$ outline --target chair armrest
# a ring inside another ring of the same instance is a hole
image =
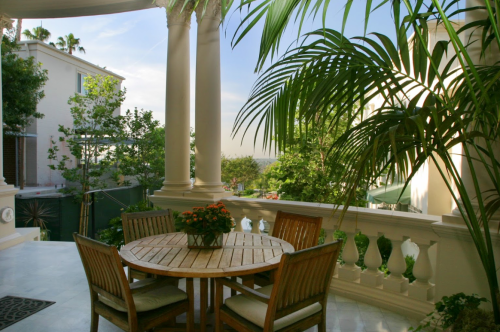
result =
[[[139,294],[147,292],[168,285],[173,285],[173,281],[172,278],[164,278],[160,279],[156,279],[158,280],[154,282],[153,283],[142,286],[138,286],[134,287],[134,283],[130,284],[130,289],[132,294]]]
[[[243,285],[225,278],[219,278],[215,279],[215,283],[220,283],[226,286],[254,299],[264,303],[267,304],[269,303],[270,297],[255,290]]]

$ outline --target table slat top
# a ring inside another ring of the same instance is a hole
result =
[[[273,269],[277,267],[283,253],[294,252],[293,246],[286,241],[266,235],[246,233],[232,232],[223,236],[223,249],[188,249],[187,244],[187,235],[183,233],[171,233],[147,237],[129,243],[121,248],[120,253],[123,260],[133,268],[150,273],[176,277],[211,278],[248,275]]]

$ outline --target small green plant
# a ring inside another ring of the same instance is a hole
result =
[[[109,220],[109,228],[104,229],[98,232],[99,240],[109,245],[113,245],[119,248],[124,245],[124,238],[122,222],[121,216],[113,218]],[[159,210],[159,207],[151,207],[147,201],[142,201],[134,205],[131,205],[122,211],[125,213],[140,212],[144,211]]]
[[[39,203],[38,200],[35,200],[27,203],[21,206],[19,213],[21,221],[27,226],[31,222],[33,227],[40,227],[40,241],[49,241],[50,237],[49,235],[50,231],[47,227],[48,219],[50,218],[54,218],[55,214],[52,213],[50,208],[43,203]]]
[[[452,332],[485,332],[500,331],[500,325],[495,324],[493,312],[480,309],[464,309],[459,315],[452,328]]]
[[[435,303],[435,310],[427,315],[430,319],[425,324],[417,326],[416,328],[411,327],[409,330],[417,332],[418,331],[422,331],[427,328],[433,326],[433,331],[437,331],[439,328],[443,330],[453,325],[461,314],[466,309],[477,309],[482,302],[487,302],[486,298],[479,297],[475,294],[468,296],[462,292],[448,296],[444,296],[441,301]]]

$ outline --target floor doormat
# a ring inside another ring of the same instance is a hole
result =
[[[42,310],[55,303],[56,302],[26,298],[11,296],[6,296],[0,299],[0,331],[7,327],[41,310]]]

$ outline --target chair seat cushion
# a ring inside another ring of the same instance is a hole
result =
[[[152,310],[177,302],[187,299],[187,293],[172,285],[164,285],[157,287],[143,293],[132,294],[137,312],[142,312]],[[130,289],[135,289],[158,282],[156,279],[148,278],[130,284]],[[126,312],[127,309],[102,296],[99,296],[99,300],[103,303],[119,311]]]
[[[268,306],[264,303],[242,294],[227,299],[224,304],[233,311],[249,321],[262,328],[264,327],[264,324]],[[319,302],[311,305],[274,321],[274,330],[278,330],[297,322],[322,310],[322,306]],[[269,285],[255,290],[261,293],[270,296],[273,285]]]

